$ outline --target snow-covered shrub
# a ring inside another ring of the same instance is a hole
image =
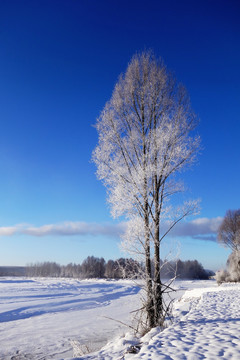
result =
[[[240,280],[240,251],[238,250],[239,251],[234,251],[229,257],[227,261],[228,273],[229,271],[230,277],[230,281],[239,282]]]
[[[218,284],[220,284],[224,282],[240,282],[240,252],[239,250],[232,253],[231,253],[227,261],[227,270],[221,270],[216,273],[216,280]]]
[[[228,272],[225,270],[220,270],[216,272],[216,280],[219,286],[222,283],[228,281],[226,280],[229,276]]]

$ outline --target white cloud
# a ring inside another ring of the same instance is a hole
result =
[[[11,236],[17,234],[21,234],[39,237],[49,236],[66,236],[81,235],[103,235],[111,237],[115,237],[119,236],[123,231],[125,227],[125,223],[116,224],[100,224],[96,223],[76,222],[65,222],[57,224],[49,224],[38,227],[27,225],[19,224],[12,227],[0,227],[0,236]]]
[[[15,234],[16,232],[17,234],[17,227],[0,227],[0,236],[10,236]]]
[[[20,224],[10,227],[0,227],[0,236],[10,236],[18,234],[40,237],[49,236],[72,236],[76,235],[80,236],[93,235],[93,236],[102,235],[110,237],[119,237],[124,231],[126,227],[126,223],[124,222],[117,224],[101,223],[103,224],[98,223],[76,222],[69,221],[57,224],[48,224],[37,227],[25,224]],[[181,222],[170,232],[169,236],[182,237],[189,237],[211,241],[215,241],[217,230],[222,220],[221,216],[214,218],[198,218],[189,222]]]
[[[192,237],[196,239],[200,239],[212,241],[215,241],[218,228],[222,220],[222,217],[218,217],[214,218],[198,218],[193,220],[189,222],[183,222],[178,224],[173,230],[171,234],[175,236],[186,237]]]
[[[27,225],[23,224],[19,224],[11,227],[0,227],[0,236],[11,236],[21,232],[25,227]]]
[[[112,237],[119,236],[122,231],[123,231],[124,223],[118,224],[117,225],[109,224],[88,223],[84,222],[66,222],[59,224],[54,224],[44,225],[40,227],[29,227],[23,230],[22,233],[34,236],[59,235],[60,236],[83,235],[103,235]]]

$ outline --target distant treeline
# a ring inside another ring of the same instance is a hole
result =
[[[25,272],[26,268],[25,267],[15,266],[0,266],[0,276],[25,276]]]
[[[202,280],[209,279],[210,275],[211,277],[215,273],[209,270],[205,270],[201,264],[196,260],[190,260],[184,261],[178,260],[176,261],[167,262],[165,263],[161,262],[162,266],[161,273],[162,278],[172,278],[176,275],[177,278],[182,279],[188,279],[192,280],[197,279]]]
[[[70,264],[62,266],[54,262],[47,262],[31,264],[26,267],[26,276],[35,277],[62,277],[86,279],[87,278],[110,278],[114,279],[133,278],[140,278],[144,269],[144,265],[131,258],[130,259],[122,258],[115,260],[108,260],[107,262],[102,258],[92,256],[88,256],[81,264]],[[162,268],[161,269],[161,274],[162,278],[171,278],[175,276],[180,279],[208,279],[213,273],[205,270],[201,264],[196,260],[192,261],[190,260],[186,261],[176,260],[178,261],[165,262],[161,261]]]
[[[131,278],[134,273],[136,278],[139,274],[141,267],[137,261],[130,259],[121,258],[117,260],[110,260],[107,262],[102,258],[92,256],[88,256],[81,264],[70,264],[62,266],[54,262],[45,262],[41,263],[31,264],[26,267],[26,275],[34,277],[64,277],[85,279],[88,278],[112,278],[114,279]]]

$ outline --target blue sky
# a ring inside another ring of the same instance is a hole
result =
[[[169,239],[169,246],[180,244],[180,256],[183,260],[196,258],[207,268],[216,269],[225,265],[229,252],[214,241],[217,225],[227,210],[240,208],[240,193],[239,189],[240,167],[239,162],[240,104],[240,5],[238,1],[229,0],[195,1],[124,1],[99,0],[85,1],[2,1],[0,3],[0,216],[0,265],[22,265],[38,261],[54,261],[64,264],[71,262],[79,263],[89,255],[102,256],[106,259],[121,257],[118,247],[121,225],[111,219],[104,186],[96,179],[94,165],[90,161],[92,152],[97,142],[97,133],[93,126],[111,93],[120,73],[125,71],[128,63],[135,52],[151,48],[157,56],[161,56],[168,67],[188,89],[193,107],[200,119],[198,131],[202,139],[203,150],[197,164],[183,175],[190,198],[201,198],[201,212],[194,222],[186,224]]]

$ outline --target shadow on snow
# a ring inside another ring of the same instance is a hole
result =
[[[65,295],[69,296],[63,301],[51,302],[47,301],[42,304],[38,304],[33,306],[25,306],[1,313],[0,314],[0,323],[14,321],[33,317],[51,313],[58,313],[62,312],[82,310],[106,306],[110,304],[113,301],[129,295],[135,295],[140,291],[140,287],[136,286],[128,287],[127,288],[120,285],[112,284],[87,284],[79,287],[80,291]],[[89,288],[90,292],[90,297],[88,291],[86,294],[90,298],[76,298],[85,294],[81,293],[81,288]],[[52,299],[54,298],[52,294],[46,295],[39,294],[34,296],[35,299],[42,299],[46,296]],[[26,302],[33,298],[33,295],[29,294],[29,297],[25,296]],[[56,298],[65,294],[55,294]],[[91,296],[91,292],[93,292],[93,296]],[[69,299],[70,296],[73,299]]]

